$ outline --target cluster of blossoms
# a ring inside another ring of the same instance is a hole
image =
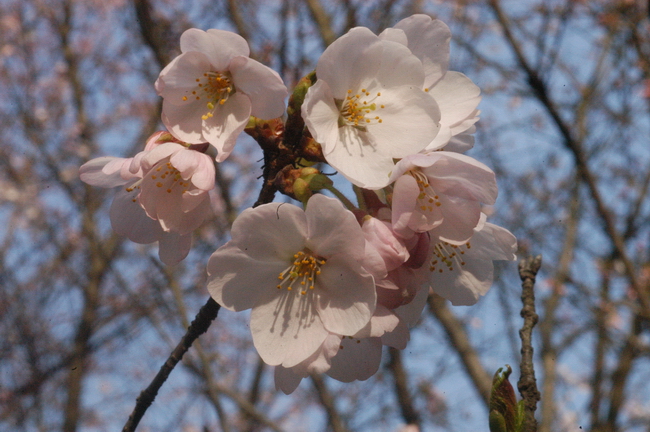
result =
[[[313,192],[334,187],[314,168],[300,168],[301,155],[284,168],[266,181],[278,185],[291,179],[291,186],[277,188],[303,202],[304,209],[290,203],[269,203],[245,210],[233,223],[230,241],[211,256],[208,265],[208,291],[221,306],[234,311],[252,309],[250,326],[255,347],[266,364],[275,366],[276,386],[287,394],[295,390],[303,377],[320,372],[344,382],[367,379],[379,369],[383,344],[403,350],[409,339],[409,330],[417,321],[431,291],[458,305],[472,305],[490,289],[494,260],[515,260],[516,238],[506,230],[487,222],[481,206],[494,204],[498,193],[494,173],[485,165],[462,153],[473,147],[480,91],[467,76],[448,70],[450,30],[443,22],[415,14],[377,36],[365,27],[353,28],[323,52],[296,114],[283,125],[273,118],[283,116],[287,91],[277,73],[249,58],[248,44],[230,31],[188,29],[181,38],[182,54],[162,71],[155,87],[163,99],[163,122],[169,131],[153,135],[143,152],[132,158],[97,158],[81,167],[81,177],[86,183],[106,187],[121,186],[110,210],[114,230],[141,244],[159,241],[160,258],[169,265],[184,259],[191,244],[191,234],[210,212],[210,194],[214,187],[214,160],[205,151],[216,147],[216,163],[227,159],[239,134],[258,118],[287,128],[273,136],[279,141],[297,123],[301,143],[314,142],[322,159],[355,185],[359,205]]]

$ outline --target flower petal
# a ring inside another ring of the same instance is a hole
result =
[[[309,88],[302,106],[302,116],[314,139],[321,144],[325,156],[330,153],[337,147],[339,140],[339,131],[338,120],[340,113],[334,102],[334,97],[328,84],[324,81],[318,80],[313,86]]]
[[[251,257],[260,261],[273,261],[282,260],[288,266],[294,260],[293,255],[305,247],[305,239],[307,235],[307,225],[304,212],[297,206],[285,203],[271,203],[244,210],[234,222],[231,231],[233,242]]]
[[[249,97],[239,93],[235,93],[229,97],[225,104],[216,106],[212,116],[203,121],[203,135],[206,141],[213,145],[219,152],[216,158],[217,162],[222,162],[229,156],[232,151],[238,136],[244,129],[248,121],[251,111],[251,101]]]
[[[188,29],[181,35],[180,46],[183,53],[194,51],[200,52],[206,55],[213,67],[215,71],[222,72],[227,70],[231,59],[236,56],[248,56],[250,52],[248,44],[244,38],[235,33],[227,31],[215,29],[211,29],[206,32],[198,29]]]
[[[192,144],[197,144],[207,142],[203,135],[203,125],[202,116],[206,114],[206,105],[199,100],[183,106],[172,104],[167,99],[163,99],[163,104],[162,121],[166,128],[177,138],[182,141]]]
[[[382,41],[381,64],[375,78],[382,87],[392,87],[406,85],[411,85],[421,89],[424,81],[424,72],[421,61],[409,51],[409,49],[400,43],[386,40]]]
[[[423,167],[422,170],[427,176],[432,187],[436,192],[481,202],[490,205],[494,204],[497,197],[498,191],[494,172],[490,168],[478,161],[468,156],[452,152],[441,151],[429,154],[436,161],[428,167]]]
[[[464,121],[469,117],[477,113],[476,109],[481,99],[480,92],[480,88],[473,83],[468,77],[459,72],[450,71],[433,87],[429,90],[429,94],[436,100],[442,114],[440,122],[445,125],[451,127]]]
[[[119,189],[114,198],[110,210],[110,218],[112,227],[115,232],[128,238],[135,243],[144,244],[148,244],[156,241],[162,236],[164,232],[158,221],[151,219],[140,205],[137,199],[139,193],[139,189],[133,189],[131,192],[127,191],[128,185]]]
[[[402,236],[409,237],[411,226],[414,226],[418,221],[425,225],[427,221],[424,215],[415,211],[418,197],[420,192],[416,179],[410,175],[407,174],[400,177],[395,181],[393,191],[392,214],[391,218],[394,231]]]
[[[438,238],[443,241],[456,245],[461,245],[468,241],[474,234],[474,229],[479,222],[481,206],[479,202],[466,200],[461,198],[453,197],[442,194],[438,196],[441,204],[438,208],[443,216],[443,222],[429,231],[432,238]]]
[[[204,53],[198,52],[187,52],[176,57],[160,74],[156,85],[159,95],[163,97],[170,104],[185,106],[197,101],[196,97],[191,92],[201,90],[197,86],[196,78],[202,78],[204,73],[213,70],[208,58]]]
[[[493,264],[491,260],[478,260],[465,257],[465,265],[454,267],[454,270],[450,271],[446,269],[442,272],[433,272],[430,279],[431,287],[435,293],[451,301],[454,306],[463,305],[467,306],[475,304],[481,296],[486,294],[492,284],[493,276]]]
[[[317,80],[322,80],[328,83],[335,98],[344,100],[348,89],[356,91],[372,80],[376,74],[381,62],[380,54],[383,49],[382,43],[374,33],[365,27],[355,27],[328,46],[319,59],[316,69]]]
[[[342,252],[357,260],[361,260],[365,252],[365,237],[353,213],[345,209],[340,201],[318,194],[311,197],[305,211],[305,215],[308,228],[306,246],[320,256],[326,258]]]
[[[252,258],[231,241],[213,253],[208,262],[208,278],[207,287],[213,299],[223,307],[233,311],[240,311],[252,308],[259,303],[267,301],[270,295],[277,295],[277,288],[273,285],[276,283],[278,274],[285,269],[286,263],[279,261],[260,261]]]
[[[444,76],[448,69],[450,48],[451,32],[448,26],[443,22],[439,20],[432,20],[429,16],[421,14],[416,14],[402,20],[396,24],[393,28],[403,30],[407,36],[408,46],[412,53],[422,61],[426,77],[424,85],[427,88],[431,88],[439,80]]]
[[[122,166],[125,164],[130,164],[130,159],[111,157],[100,157],[91,160],[82,165],[79,169],[79,176],[82,181],[89,185],[107,188],[123,185],[129,181],[121,176]]]
[[[393,158],[402,158],[418,152],[426,147],[431,142],[438,132],[439,128],[440,112],[435,101],[419,88],[408,86],[395,87],[381,91],[382,95],[380,103],[385,107],[377,112],[383,121],[379,123],[375,123],[367,126],[368,132],[372,134],[380,148],[389,148]]]
[[[515,252],[517,251],[517,240],[514,235],[506,229],[490,223],[486,223],[480,231],[479,231],[470,239],[471,245],[472,256],[478,259],[503,260],[516,260]]]
[[[164,233],[159,240],[159,257],[163,263],[169,266],[175,265],[184,259],[188,254],[192,244],[192,234],[190,233],[182,235],[175,232],[168,233]]]
[[[294,392],[297,388],[302,380],[303,377],[294,372],[292,368],[285,368],[279,365],[275,367],[274,374],[274,379],[276,391],[281,390],[284,394],[288,395]]]
[[[255,347],[266,364],[273,365],[281,365],[285,367],[292,367],[303,361],[315,352],[321,345],[329,333],[325,329],[317,312],[311,295],[302,295],[295,291],[281,290],[280,295],[276,292],[274,297],[269,299],[266,303],[257,305],[252,309],[250,326]]]
[[[237,56],[231,61],[230,70],[235,88],[241,91],[250,97],[252,104],[251,111],[251,115],[266,120],[282,116],[286,108],[285,101],[288,95],[288,91],[279,74],[272,69],[252,59],[242,56]]]
[[[335,379],[344,382],[351,382],[355,380],[366,380],[376,373],[379,368],[381,360],[382,346],[380,338],[365,338],[361,339],[349,338],[343,338],[341,342],[341,347],[338,353],[332,360],[332,365],[326,374]]]
[[[366,132],[361,131],[349,126],[338,128],[337,149],[328,154],[325,150],[325,157],[328,163],[352,183],[360,187],[370,189],[379,189],[389,184],[389,176],[394,164],[391,155],[391,148],[377,146],[374,136]]]
[[[376,292],[373,278],[363,270],[361,266],[348,256],[341,254],[328,259],[327,263],[321,267],[321,274],[317,277],[314,292],[317,298],[318,313],[322,320],[323,324],[328,331],[341,335],[354,335],[368,323],[374,312],[376,303]]]

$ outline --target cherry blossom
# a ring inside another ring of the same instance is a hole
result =
[[[421,61],[402,44],[391,41],[382,41],[367,28],[356,27],[330,45],[319,59],[316,70],[318,80],[308,91],[302,106],[302,116],[314,139],[321,144],[324,156],[328,163],[355,185],[370,189],[377,189],[388,185],[390,173],[394,167],[394,160],[421,151],[434,139],[439,129],[440,112],[434,99],[423,90],[425,74]]]
[[[192,144],[208,142],[218,149],[217,162],[225,160],[231,152],[237,137],[243,130],[251,115],[265,119],[269,119],[282,116],[288,92],[280,77],[275,71],[248,57],[250,52],[247,42],[239,35],[224,30],[211,29],[206,32],[198,29],[189,29],[182,34],[180,44],[182,53],[163,69],[156,83],[158,94],[163,97],[163,122],[170,132],[179,139]]]
[[[429,282],[434,292],[451,301],[453,305],[473,305],[478,301],[479,297],[486,294],[492,284],[494,260],[516,260],[517,240],[508,230],[490,223],[484,222],[485,215],[481,215],[482,222],[469,241],[462,245],[452,245],[446,242],[433,240],[431,244],[431,257],[429,263]]]
[[[392,204],[392,218],[394,231],[407,238],[411,236],[410,231],[421,232],[428,231],[432,236],[454,244],[463,244],[473,235],[473,230],[479,222],[481,211],[481,204],[494,204],[497,194],[497,186],[493,171],[483,164],[470,157],[452,152],[440,151],[409,156],[398,162],[390,180],[395,180]]]
[[[176,264],[186,257],[191,246],[191,234],[211,212],[209,193],[214,187],[215,168],[211,157],[175,142],[164,142],[168,137],[163,133],[156,133],[148,140],[146,150],[139,153],[133,158],[99,157],[90,161],[80,167],[80,179],[90,185],[108,188],[121,186],[111,204],[110,219],[114,231],[139,244],[147,244],[159,241],[159,257],[167,265]]]
[[[208,288],[215,301],[229,310],[238,311],[252,309],[250,326],[255,347],[264,361],[270,365],[295,366],[314,354],[330,333],[341,335],[353,335],[367,325],[375,310],[376,296],[373,277],[361,266],[365,253],[365,239],[354,215],[345,209],[338,200],[315,194],[309,201],[305,211],[291,204],[272,203],[246,210],[234,221],[231,233],[232,240],[212,254],[208,264]]]

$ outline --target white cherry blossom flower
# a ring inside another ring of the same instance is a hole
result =
[[[286,368],[295,366],[315,354],[330,333],[340,335],[353,335],[367,325],[375,310],[376,298],[374,279],[361,264],[365,255],[365,241],[361,228],[352,212],[346,211],[338,200],[315,194],[309,201],[305,212],[293,204],[273,203],[246,210],[234,221],[231,233],[232,240],[213,254],[208,263],[208,290],[217,303],[230,310],[237,311],[252,309],[250,326],[255,347],[264,361],[270,365],[281,365]]]
[[[191,232],[197,228],[211,212],[209,191],[213,189],[215,172],[213,162],[209,156],[174,142],[157,143],[160,134],[155,134],[148,141],[146,150],[131,158],[100,157],[92,160],[80,167],[80,179],[90,185],[108,188],[120,186],[110,208],[110,216],[111,224],[115,232],[139,244],[147,244],[159,241],[159,257],[167,265],[176,264],[186,257],[191,246]]]
[[[410,237],[412,232],[429,232],[431,236],[457,245],[466,242],[473,234],[481,216],[481,203],[490,205],[495,203],[498,191],[493,171],[483,164],[470,157],[452,152],[439,151],[430,153],[408,156],[398,163],[391,177],[395,182],[393,191],[392,212],[393,230],[406,238]]]
[[[443,241],[432,240],[431,247],[431,257],[429,263],[429,283],[434,292],[447,299],[454,305],[473,305],[478,301],[479,297],[486,294],[492,284],[493,276],[493,260],[516,260],[517,240],[508,230],[490,223],[483,222],[486,216],[482,214],[482,222],[469,241],[462,245],[452,245]]]
[[[156,83],[158,94],[164,98],[162,120],[169,131],[182,141],[194,144],[208,142],[218,149],[217,162],[225,160],[231,152],[237,137],[244,129],[251,114],[265,120],[282,116],[288,92],[280,77],[275,71],[248,57],[250,53],[247,42],[239,35],[224,30],[211,29],[206,32],[198,29],[189,29],[182,34],[180,44],[182,53],[163,69]]]
[[[354,184],[363,188],[376,189],[386,186],[396,158],[401,158],[421,151],[435,138],[439,128],[440,113],[436,102],[423,89],[425,73],[421,61],[403,45],[392,41],[382,41],[367,28],[356,27],[327,47],[316,67],[317,82],[308,91],[302,106],[302,116],[314,139],[321,144],[326,161]]]

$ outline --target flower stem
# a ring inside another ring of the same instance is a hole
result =
[[[333,193],[345,206],[348,210],[352,211],[357,209],[357,207],[342,193],[332,185],[325,185],[323,188]]]
[[[359,209],[363,210],[367,210],[367,207],[365,198],[363,194],[363,190],[357,186],[353,184],[353,190],[355,194],[357,201],[359,205]]]

